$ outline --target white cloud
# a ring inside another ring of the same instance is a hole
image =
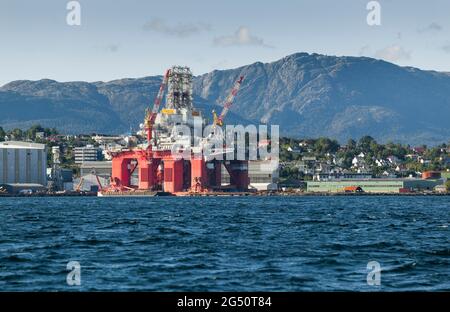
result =
[[[143,29],[146,31],[151,31],[160,33],[165,35],[183,38],[198,33],[211,30],[211,26],[209,24],[201,23],[181,23],[174,25],[169,25],[163,20],[158,18],[154,18],[144,24]]]
[[[411,53],[410,51],[406,51],[403,47],[394,44],[390,46],[383,49],[379,50],[375,53],[375,57],[389,61],[393,62],[403,60],[407,60],[411,58]]]
[[[418,31],[419,33],[434,32],[438,32],[444,29],[443,28],[439,23],[433,22],[432,23],[425,27],[419,29]]]
[[[214,40],[214,44],[218,46],[251,46],[272,47],[265,43],[263,39],[258,37],[251,34],[249,28],[241,25],[233,35],[217,37]]]

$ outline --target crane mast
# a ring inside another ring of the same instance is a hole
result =
[[[155,120],[164,95],[164,92],[166,88],[168,81],[170,73],[170,69],[168,69],[165,73],[163,80],[160,86],[159,90],[155,99],[153,107],[151,111],[147,108],[146,111],[145,123],[144,123],[147,134],[147,136],[148,148],[151,149],[152,131]]]
[[[241,86],[244,76],[240,76],[240,77],[235,83],[233,87],[224,104],[223,109],[220,115],[218,116],[214,111],[213,113],[214,123],[214,127],[218,125],[221,126],[223,125],[223,121],[232,105],[235,97],[237,94]]]

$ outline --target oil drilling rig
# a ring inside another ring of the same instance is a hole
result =
[[[159,191],[176,195],[207,194],[221,192],[247,192],[249,187],[248,160],[226,160],[226,157],[212,158],[191,147],[193,142],[202,142],[202,146],[209,143],[207,139],[193,129],[199,124],[204,128],[206,124],[201,112],[194,107],[193,98],[193,76],[191,70],[187,67],[175,66],[166,71],[152,108],[146,108],[144,123],[140,126],[146,138],[145,144],[136,148],[126,149],[112,153],[112,173],[110,186],[99,192],[99,196],[128,195],[149,195]],[[243,77],[239,77],[235,83],[223,106],[223,110],[219,116],[213,111],[213,122],[210,126],[213,130],[224,125],[224,120],[243,81]],[[180,125],[191,128],[191,135],[180,136],[175,129]],[[222,186],[222,172],[224,166],[230,177],[230,184]],[[190,157],[181,158],[174,154],[174,150],[181,151],[188,152]],[[137,172],[138,179],[137,185],[132,185],[131,178]],[[166,90],[165,105],[160,111]]]

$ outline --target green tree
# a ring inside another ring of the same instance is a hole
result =
[[[38,124],[30,127],[26,132],[26,137],[31,140],[35,140],[37,131],[38,132],[44,132],[44,128],[40,125]]]
[[[45,134],[48,138],[48,136],[57,135],[59,134],[56,128],[45,128],[44,131]]]
[[[17,128],[13,129],[13,130],[9,132],[9,135],[15,140],[23,140],[24,135],[22,130],[18,128]]]
[[[320,154],[331,153],[335,153],[340,148],[339,144],[336,140],[332,140],[328,138],[322,137],[318,139],[317,139],[314,144],[314,150],[315,152]]]
[[[362,150],[360,151],[369,152],[371,151],[371,146],[373,146],[377,143],[373,137],[369,136],[365,136],[361,137],[358,143],[358,147]]]
[[[2,127],[0,127],[0,141],[4,141],[4,136],[5,138],[6,133]]]
[[[348,150],[352,150],[356,149],[357,145],[356,141],[352,139],[349,139],[347,142],[347,148]]]

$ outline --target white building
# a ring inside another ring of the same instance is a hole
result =
[[[39,184],[47,187],[47,177],[46,173],[47,163],[47,150],[46,145],[26,142],[12,141],[8,141],[4,142],[0,142],[0,184]]]
[[[80,164],[87,161],[97,161],[99,158],[99,150],[98,148],[93,146],[94,145],[88,145],[84,147],[78,147],[74,148],[75,164]]]
[[[392,156],[388,156],[387,159],[390,163],[394,165],[398,163],[399,162],[399,158],[396,157],[396,156],[390,155]]]
[[[293,148],[290,147],[290,145],[287,149],[287,151],[297,154],[301,153],[301,150],[300,149],[295,147]]]

